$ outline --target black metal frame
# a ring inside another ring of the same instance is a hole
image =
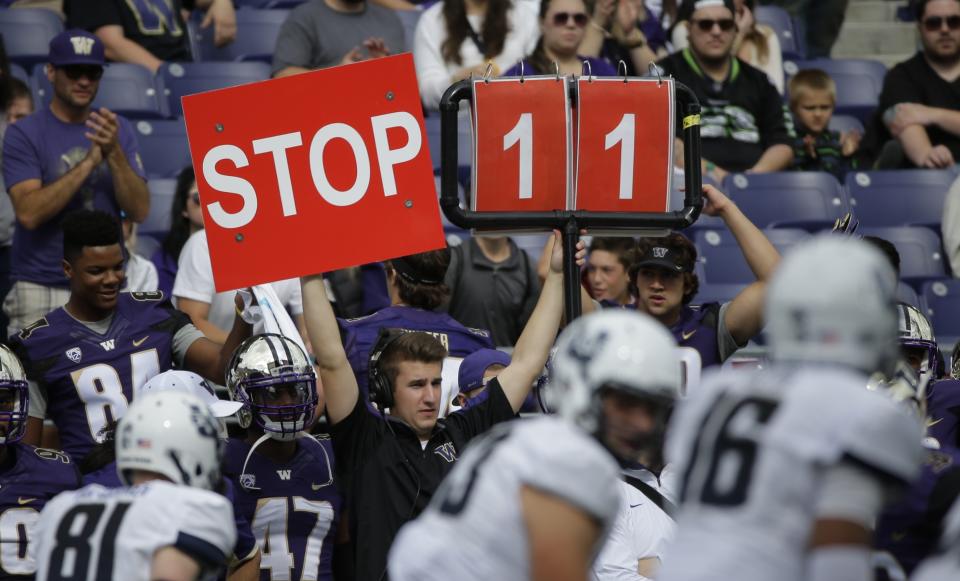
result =
[[[441,124],[441,184],[440,205],[449,222],[466,229],[510,230],[529,229],[558,229],[562,233],[564,256],[564,299],[566,320],[571,321],[582,313],[579,271],[573,258],[581,229],[616,230],[661,229],[681,229],[692,225],[699,216],[703,205],[699,122],[684,123],[683,133],[685,174],[684,209],[662,213],[628,213],[573,211],[525,212],[476,212],[461,208],[458,193],[458,117],[460,101],[473,101],[472,80],[458,81],[446,90],[440,102]],[[681,83],[674,81],[677,101],[684,107],[684,119],[701,114],[700,103],[693,91]],[[576,104],[577,94],[575,78],[565,78],[572,103]]]

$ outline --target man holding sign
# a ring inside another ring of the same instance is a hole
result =
[[[330,422],[336,460],[345,475],[344,486],[350,490],[350,537],[354,545],[353,554],[358,581],[376,581],[384,577],[387,554],[399,527],[422,511],[469,440],[497,423],[511,419],[521,406],[546,361],[560,323],[563,305],[562,248],[558,242],[553,249],[550,271],[536,307],[515,348],[510,365],[488,384],[486,401],[448,416],[443,424],[437,421],[440,392],[441,363],[446,351],[437,340],[424,333],[406,333],[377,349],[374,365],[381,394],[394,401],[388,410],[381,408],[382,418],[374,414],[363,400],[340,337],[339,330],[320,275],[302,278],[305,319],[325,389],[327,418]],[[582,265],[585,251],[581,242],[575,259]]]

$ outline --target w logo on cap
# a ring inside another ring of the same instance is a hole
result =
[[[668,249],[663,247],[653,247],[652,250],[653,256],[656,258],[663,258],[667,255]]]
[[[94,43],[94,39],[86,36],[74,36],[70,38],[75,54],[80,55],[91,55]]]

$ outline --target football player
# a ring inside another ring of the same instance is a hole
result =
[[[911,578],[912,581],[947,581],[960,578],[960,501],[956,501],[944,521],[943,534],[939,544],[937,554],[923,562]]]
[[[34,537],[34,528],[44,506],[59,493],[79,487],[79,472],[67,455],[59,451],[37,448],[21,442],[26,426],[29,395],[25,371],[16,356],[4,345],[0,344],[0,580],[32,579],[37,565],[28,547]]]
[[[69,281],[71,294],[67,304],[29,325],[10,341],[25,367],[31,384],[30,416],[24,441],[39,445],[44,416],[51,418],[58,429],[62,449],[77,461],[82,460],[100,438],[105,428],[124,414],[134,393],[151,377],[176,365],[193,371],[216,382],[221,381],[231,353],[250,332],[251,326],[238,317],[226,344],[221,345],[204,338],[184,314],[173,309],[162,293],[120,293],[124,278],[120,225],[111,215],[96,211],[77,211],[64,218],[64,272]]]
[[[634,458],[664,431],[668,408],[680,389],[680,366],[673,339],[661,325],[648,316],[624,310],[609,310],[577,319],[560,336],[552,374],[560,418],[547,416],[532,420],[502,424],[468,448],[420,518],[403,527],[390,553],[389,574],[393,581],[520,579],[558,581],[587,579],[592,561],[617,513],[619,497],[617,459]]]
[[[866,390],[869,375],[898,359],[894,276],[883,256],[862,241],[826,235],[800,245],[786,257],[772,281],[767,297],[766,316],[773,366],[758,370],[726,369],[705,378],[695,395],[679,404],[667,437],[667,457],[681,477],[677,535],[667,551],[658,581],[686,581],[731,578],[747,581],[838,580],[869,579],[872,574],[870,558],[871,528],[889,493],[914,479],[923,457],[923,430],[918,414],[908,414],[888,393]]]
[[[243,405],[237,414],[240,425],[247,432],[245,438],[232,438],[227,442],[224,470],[235,491],[234,509],[249,521],[261,551],[260,576],[261,580],[298,579],[332,580],[333,550],[343,501],[334,480],[334,455],[329,438],[311,436],[305,432],[313,421],[317,405],[316,375],[309,360],[297,343],[279,334],[261,334],[248,339],[238,348],[228,368],[227,385],[233,399]]]
[[[202,400],[186,393],[162,392],[138,396],[119,423],[116,438],[118,471],[126,487],[109,489],[95,484],[57,496],[44,509],[37,525],[36,552],[38,581],[75,579],[192,581],[223,570],[237,538],[231,502],[212,490],[220,481],[219,463],[221,447],[216,420]]]

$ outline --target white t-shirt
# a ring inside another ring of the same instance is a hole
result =
[[[486,60],[469,35],[460,46],[461,63],[446,62],[443,57],[442,46],[447,37],[446,21],[443,15],[443,2],[438,2],[426,10],[418,21],[414,36],[413,55],[422,99],[428,109],[437,110],[443,93],[452,84],[451,77],[461,69],[483,64]],[[502,52],[493,59],[502,73],[532,53],[540,36],[538,12],[538,3],[521,0],[515,0],[514,5],[507,15],[509,29]],[[482,34],[483,18],[469,14],[468,19],[475,32]]]
[[[135,253],[131,252],[126,265],[125,274],[125,282],[124,291],[133,292],[149,292],[158,290],[158,273],[155,265],[149,260]]]
[[[523,487],[530,487],[561,499],[595,518],[607,531],[616,516],[619,500],[618,467],[613,457],[594,439],[566,422],[554,417],[514,421],[498,425],[480,439],[473,442],[445,480],[422,515],[401,529],[391,549],[388,569],[392,581],[486,581],[530,578],[530,553],[520,494]]]
[[[36,542],[32,544],[38,567],[36,579],[40,581],[57,578],[110,579],[129,581],[149,581],[153,554],[163,547],[174,547],[191,556],[202,566],[224,566],[232,553],[237,536],[232,505],[224,496],[209,491],[177,485],[166,481],[152,481],[135,487],[107,488],[96,484],[58,495],[42,511],[35,533]],[[71,569],[84,561],[87,569],[82,574]]]
[[[728,369],[708,374],[695,394],[679,404],[668,431],[666,456],[682,479],[676,537],[666,550],[658,581],[735,579],[739,581],[798,581],[803,579],[809,533],[821,504],[820,488],[830,470],[847,462],[870,468],[866,487],[872,484],[882,490],[890,480],[909,482],[917,473],[924,455],[922,445],[923,429],[920,419],[882,393],[866,390],[867,377],[837,367],[774,367],[759,371]]]
[[[183,248],[178,263],[178,270],[173,289],[174,303],[181,297],[210,304],[207,321],[226,332],[232,328],[236,312],[233,291],[220,293],[215,290],[208,244],[205,229],[192,234]],[[296,278],[270,283],[281,301],[293,315],[300,315],[303,311],[300,284]]]

